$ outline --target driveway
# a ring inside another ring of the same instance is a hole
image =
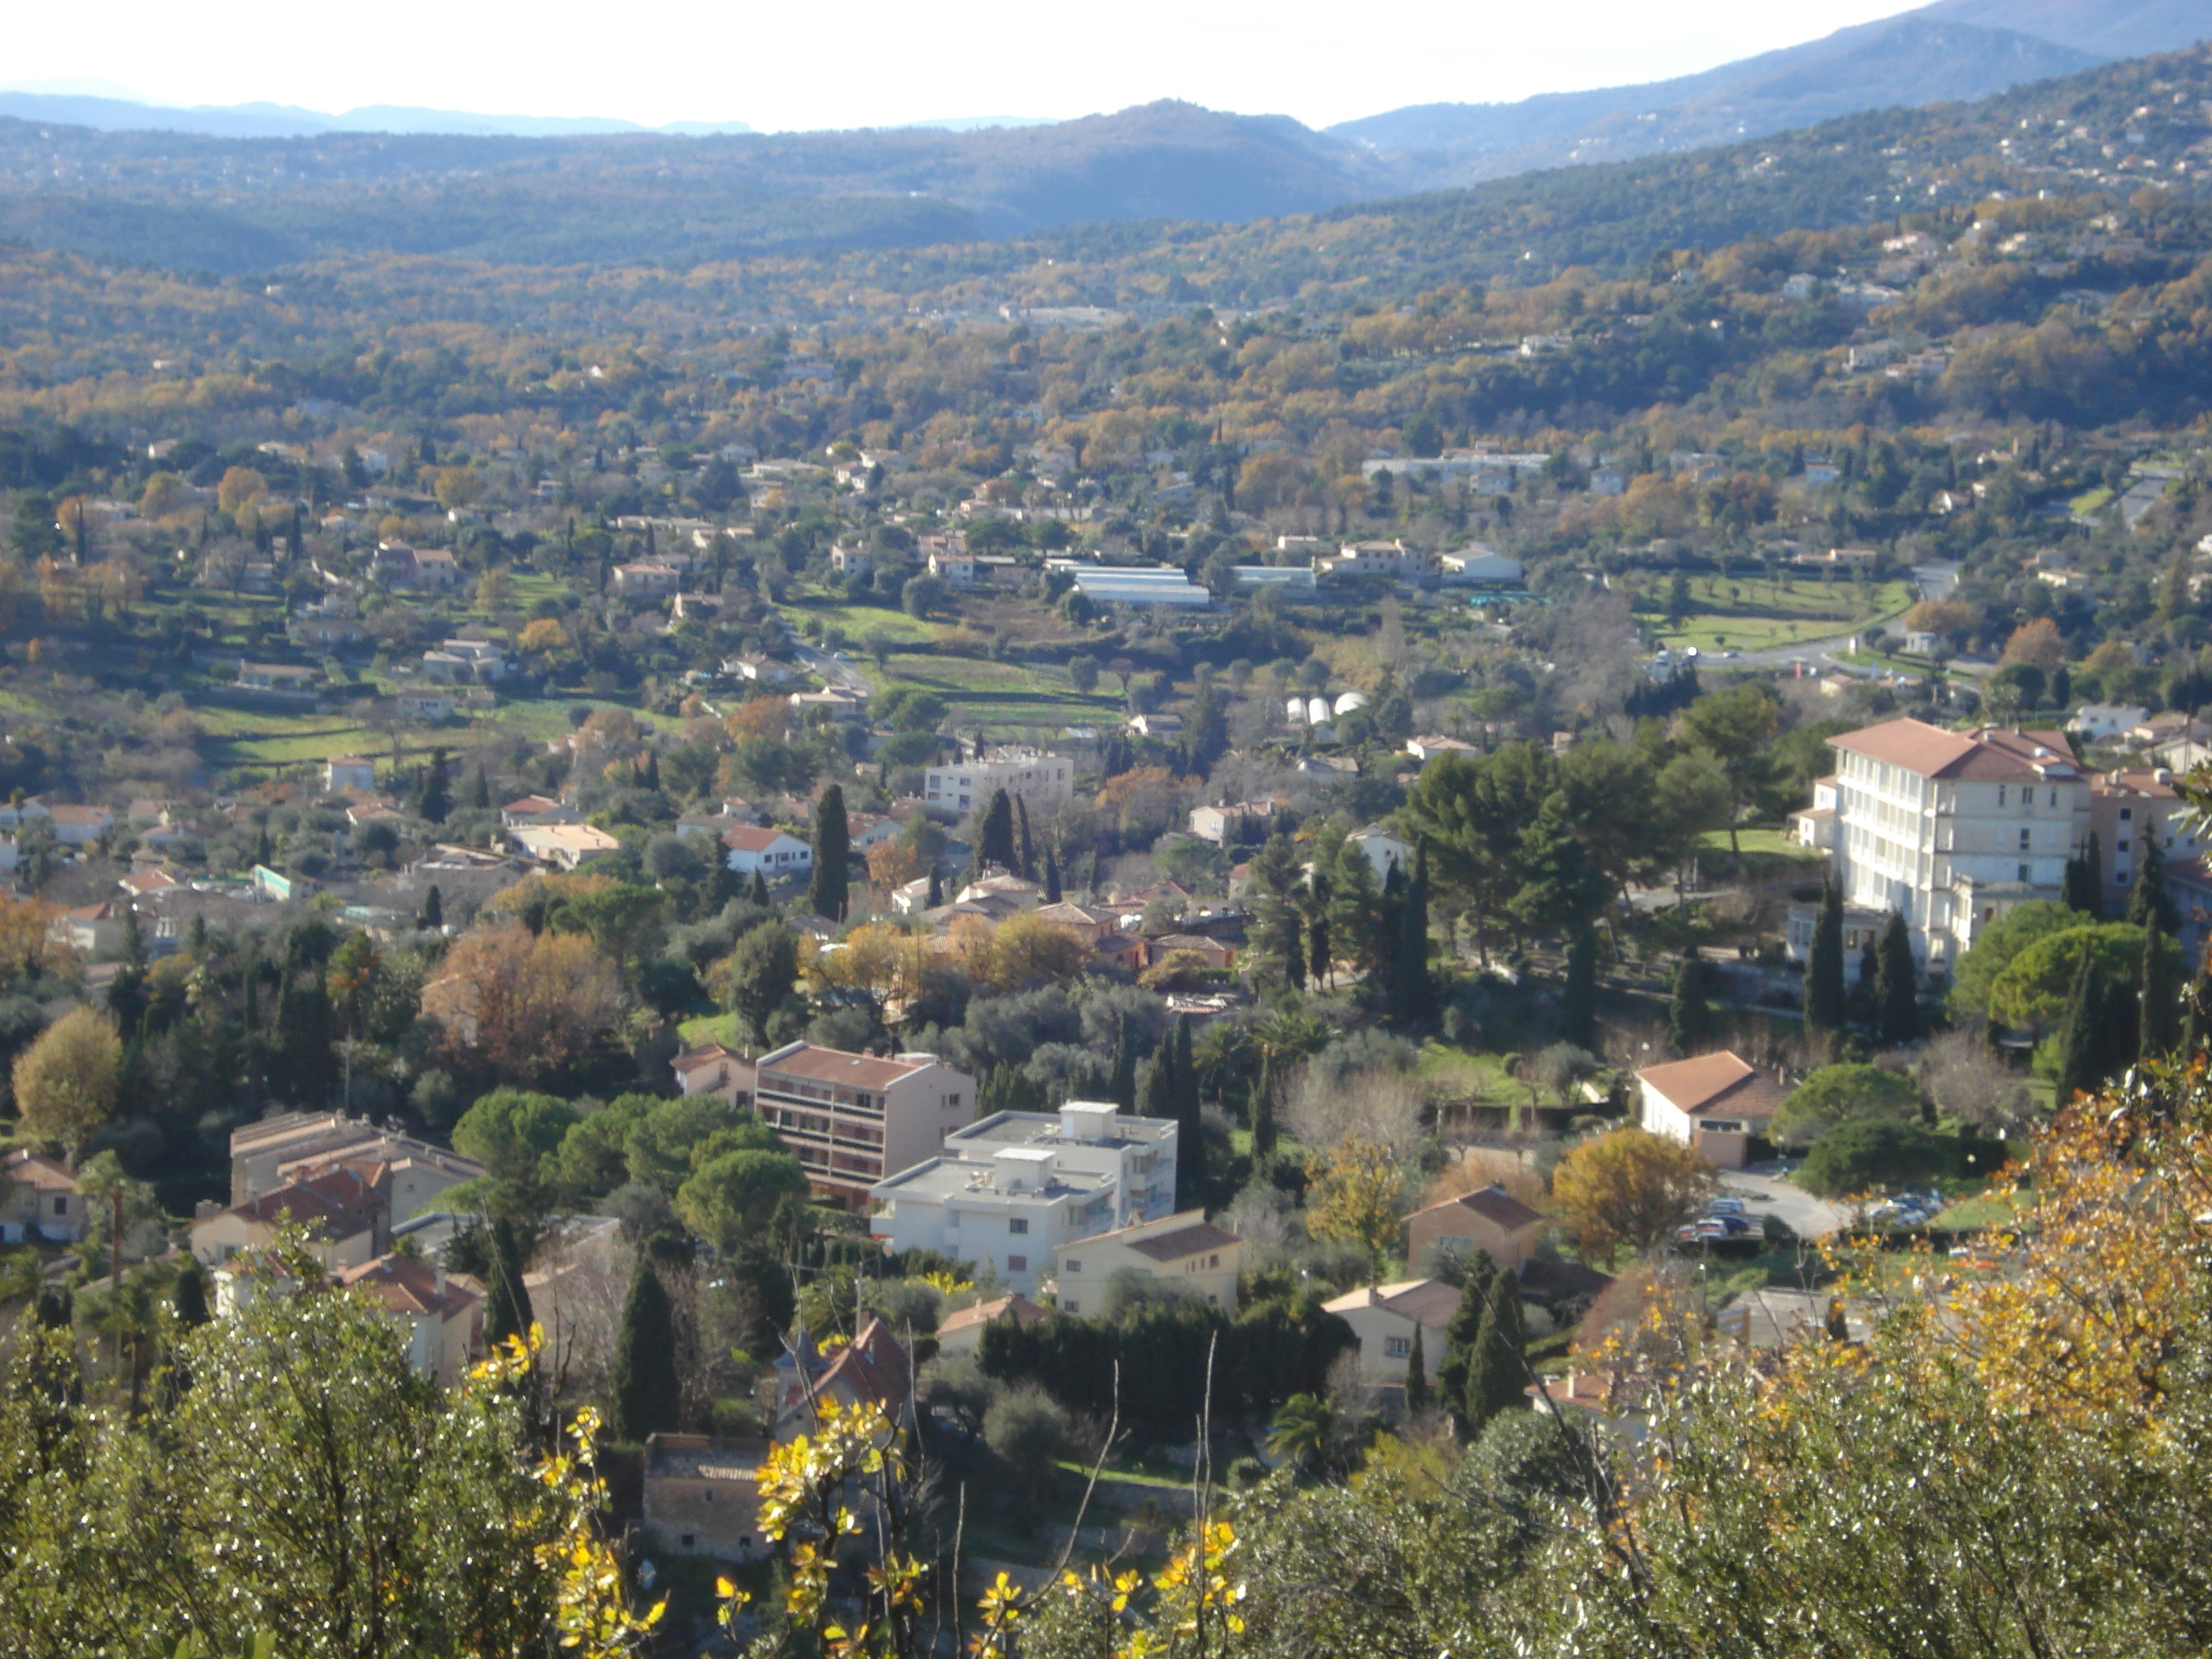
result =
[[[1759,1218],[1770,1212],[1778,1216],[1802,1238],[1814,1239],[1835,1231],[1849,1219],[1848,1212],[1799,1188],[1784,1179],[1740,1170],[1723,1171],[1720,1186],[1724,1194],[1741,1199],[1755,1229]]]

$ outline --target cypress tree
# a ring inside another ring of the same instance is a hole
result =
[[[2081,854],[2066,861],[2063,892],[2063,902],[2069,908],[2093,917],[2097,915],[2101,907],[2100,890],[2101,881],[2100,862],[2097,836],[2091,835]]]
[[[1395,1010],[1401,1023],[1416,1025],[1427,1024],[1434,1016],[1434,994],[1429,968],[1429,884],[1427,843],[1425,837],[1417,844],[1413,875],[1407,885],[1400,914],[1396,963],[1393,988]]]
[[[2179,989],[2169,973],[2165,937],[2156,930],[2146,928],[2139,981],[2136,1056],[2141,1059],[2161,1058],[2176,1045]]]
[[[1173,1057],[1170,1046],[1164,1042],[1152,1056],[1139,1069],[1135,1104],[1138,1115],[1154,1118],[1170,1118],[1176,1115]]]
[[[210,1318],[204,1274],[195,1259],[187,1256],[179,1270],[172,1304],[179,1323],[187,1329],[207,1324]]]
[[[620,1318],[609,1375],[611,1439],[623,1443],[641,1443],[650,1433],[675,1431],[680,1425],[680,1395],[675,1364],[675,1335],[671,1303],[647,1249],[640,1249]]]
[[[1917,970],[1906,923],[1900,912],[1893,909],[1881,939],[1875,988],[1877,1029],[1884,1043],[1903,1044],[1916,1041],[1921,1033]]]
[[[1043,872],[1044,902],[1056,905],[1063,901],[1061,874],[1055,848],[1048,842],[1044,850]]]
[[[1199,1207],[1203,1204],[1209,1177],[1202,1120],[1202,1108],[1188,1015],[1179,1015],[1171,1043],[1163,1043],[1163,1051],[1173,1050],[1172,1098],[1178,1127],[1178,1152],[1176,1203],[1178,1210]]]
[[[443,927],[442,896],[441,887],[434,882],[426,891],[420,917],[420,926],[426,930],[436,930]]]
[[[1137,1094],[1137,1064],[1133,1047],[1130,1040],[1126,1017],[1119,1017],[1116,1023],[1116,1040],[1109,1091],[1118,1110],[1125,1115],[1135,1110]]]
[[[488,1277],[483,1333],[488,1347],[503,1341],[509,1337],[526,1337],[534,1320],[534,1314],[524,1278],[526,1263],[514,1223],[506,1217],[495,1217],[489,1225]]]
[[[929,874],[929,884],[927,896],[927,908],[936,909],[944,904],[944,897],[941,872],[933,865]]]
[[[994,863],[1011,871],[1018,867],[1012,804],[1008,793],[1003,788],[995,791],[988,805],[975,839],[973,859],[979,872]]]
[[[1419,1416],[1429,1408],[1433,1398],[1425,1358],[1423,1328],[1417,1320],[1408,1352],[1404,1394],[1405,1412],[1408,1417]]]
[[[1471,1438],[1484,1421],[1478,1402],[1470,1402],[1468,1393],[1475,1353],[1489,1316],[1488,1302],[1496,1270],[1488,1253],[1477,1249],[1469,1252],[1461,1300],[1444,1333],[1444,1353],[1437,1375],[1438,1404],[1449,1412],[1462,1438]]]
[[[757,867],[752,872],[748,894],[749,900],[753,904],[764,909],[770,908],[770,896],[763,870]]]
[[[476,768],[471,793],[471,806],[477,811],[489,811],[492,805],[489,781],[484,766],[480,764]]]
[[[703,915],[719,915],[732,902],[743,896],[744,890],[735,872],[729,866],[727,855],[717,847],[716,855],[712,858],[704,895]]]
[[[1016,822],[1016,843],[1018,854],[1017,872],[1025,880],[1035,880],[1037,877],[1030,827],[1024,798],[1017,795],[1013,801]]]
[[[2088,945],[2083,945],[2057,1038],[2057,1099],[2063,1107],[2078,1092],[2084,1092],[2095,1086],[2100,1039],[2094,1025],[2102,1012]]]
[[[814,857],[809,888],[808,908],[814,913],[836,922],[845,920],[848,906],[850,844],[849,826],[842,787],[833,783],[824,789],[816,805],[813,820]]]
[[[451,812],[452,796],[446,750],[434,750],[431,763],[425,778],[419,803],[419,815],[429,823],[442,823]]]
[[[2162,854],[2153,823],[2147,822],[2143,828],[2134,886],[2131,890],[2125,920],[2132,924],[2172,933],[2179,921],[2166,891]]]
[[[1328,917],[1325,909],[1317,909],[1307,919],[1307,966],[1311,982],[1318,988],[1333,979],[1333,945]],[[1306,981],[1303,977],[1295,981],[1302,988]]]
[[[1825,1046],[1843,1028],[1844,1015],[1842,896],[1840,888],[1832,880],[1825,885],[1821,908],[1811,943],[1805,988],[1804,1016],[1808,1035],[1817,1048]]]
[[[1273,1056],[1264,1054],[1251,1093],[1249,1107],[1253,1170],[1255,1176],[1264,1177],[1273,1164],[1277,1144],[1277,1132],[1274,1113],[1275,1079]]]
[[[1880,969],[1879,935],[1869,929],[1863,939],[1856,981],[1856,989],[1861,998],[1870,1003],[1875,996]]]
[[[1595,970],[1596,945],[1594,929],[1587,927],[1577,930],[1569,942],[1565,959],[1565,976],[1561,1001],[1564,1040],[1581,1048],[1595,1048]]]
[[[1709,967],[1702,957],[1693,951],[1683,958],[1676,975],[1668,1018],[1668,1046],[1680,1057],[1688,1057],[1709,1051],[1717,1038],[1717,1022],[1709,1000]]]
[[[1527,1376],[1524,1328],[1516,1275],[1509,1269],[1499,1269],[1490,1280],[1487,1301],[1464,1383],[1465,1415],[1477,1433],[1499,1413],[1522,1405]]]

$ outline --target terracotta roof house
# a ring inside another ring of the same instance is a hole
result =
[[[1501,1185],[1494,1184],[1425,1207],[1407,1218],[1408,1260],[1417,1265],[1425,1262],[1439,1246],[1462,1250],[1480,1249],[1499,1267],[1517,1269],[1533,1255],[1544,1218],[1540,1212],[1510,1195]]]
[[[306,1232],[313,1255],[331,1271],[363,1265],[382,1252],[388,1215],[384,1199],[358,1171],[343,1167],[295,1182],[225,1210],[216,1211],[193,1222],[190,1233],[191,1251],[203,1264],[217,1267],[240,1252],[263,1249],[276,1243],[281,1229],[289,1227]]]
[[[1017,1291],[1009,1294],[959,1310],[943,1317],[936,1334],[939,1354],[973,1354],[979,1349],[984,1327],[1004,1316],[1025,1326],[1046,1319],[1048,1312]]]
[[[1456,1286],[1438,1279],[1419,1279],[1359,1288],[1323,1304],[1324,1310],[1345,1319],[1358,1340],[1361,1382],[1374,1389],[1402,1389],[1407,1383],[1413,1334],[1421,1331],[1425,1364],[1430,1376],[1445,1356],[1444,1331],[1460,1305],[1461,1291]]]
[[[1745,1061],[1732,1052],[1723,1051],[1644,1069],[1636,1074],[1642,1093],[1642,1123],[1649,1132],[1692,1146],[1706,1161],[1722,1168],[1741,1168],[1751,1137],[1762,1134],[1788,1092],[1778,1075]]]
[[[450,1386],[459,1382],[468,1366],[483,1351],[483,1306],[480,1296],[448,1278],[444,1269],[407,1256],[391,1255],[338,1272],[337,1284],[374,1298],[406,1328],[410,1363],[440,1382]]]
[[[1066,1242],[1054,1250],[1060,1307],[1073,1314],[1103,1294],[1115,1274],[1125,1271],[1182,1288],[1205,1303],[1236,1313],[1242,1238],[1207,1221],[1201,1210],[1190,1210]]]
[[[763,1384],[773,1390],[773,1436],[780,1441],[812,1431],[816,1401],[834,1400],[845,1407],[865,1402],[881,1406],[894,1422],[904,1422],[910,1414],[913,1366],[906,1350],[881,1321],[871,1316],[851,1340],[826,1356],[806,1341],[795,1357],[787,1351]]]
[[[75,1176],[63,1162],[24,1147],[0,1157],[0,1243],[17,1243],[35,1238],[74,1242],[82,1237],[85,1218],[82,1199]]]

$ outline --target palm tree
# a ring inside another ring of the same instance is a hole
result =
[[[1280,1406],[1271,1428],[1267,1445],[1270,1454],[1288,1460],[1301,1469],[1311,1463],[1325,1467],[1337,1430],[1336,1413],[1328,1400],[1311,1393],[1291,1395]]]

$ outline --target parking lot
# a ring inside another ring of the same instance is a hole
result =
[[[1755,1229],[1764,1214],[1776,1214],[1802,1238],[1821,1237],[1838,1230],[1850,1218],[1848,1210],[1815,1197],[1777,1176],[1743,1170],[1731,1170],[1722,1173],[1721,1193],[1743,1200],[1746,1215]]]

